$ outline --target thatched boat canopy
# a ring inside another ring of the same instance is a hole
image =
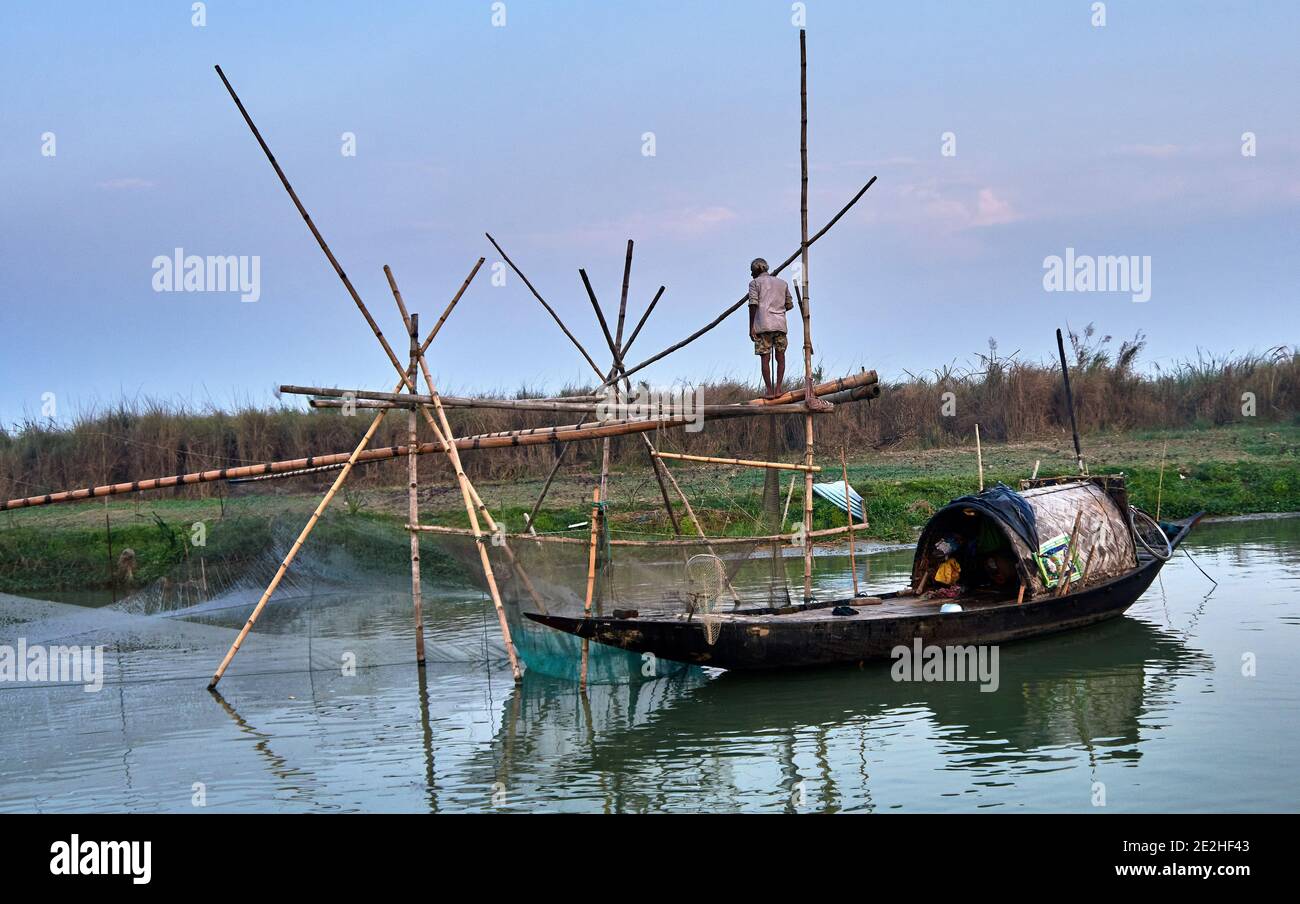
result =
[[[1086,568],[1089,578],[1102,579],[1117,576],[1136,567],[1136,553],[1122,477],[1052,481],[1019,492],[1000,484],[981,493],[957,499],[935,512],[919,536],[913,567],[914,587],[948,558],[957,560],[963,585],[984,580],[997,565],[988,562],[992,558],[1009,559],[1030,598],[1057,587],[1055,570],[1065,559],[1060,547],[1070,546],[1074,551],[1076,573]]]

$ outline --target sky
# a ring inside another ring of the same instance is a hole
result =
[[[887,379],[973,361],[996,338],[1001,353],[1048,361],[1057,327],[1091,324],[1116,341],[1145,332],[1147,368],[1198,355],[1259,351],[1300,341],[1300,54],[1300,3],[1108,1],[1054,2],[582,2],[244,2],[208,0],[199,26],[192,2],[6,2],[0,6],[0,425],[53,413],[59,420],[122,400],[156,399],[198,405],[274,404],[279,383],[392,389],[394,371],[285,193],[212,68],[220,63],[327,241],[389,338],[403,331],[381,267],[391,265],[409,306],[431,325],[480,255],[488,260],[429,352],[442,392],[558,391],[593,374],[483,235],[490,231],[603,367],[610,358],[577,272],[585,266],[608,313],[616,312],[626,239],[636,241],[627,317],[634,324],[660,284],[667,290],[629,357],[636,362],[691,333],[745,293],[752,257],[780,261],[799,247],[798,12],[805,12],[810,62],[810,223],[816,231],[873,175],[878,182],[810,254],[815,357],[829,376],[874,367]],[[742,313],[696,343],[641,372],[652,384],[759,376]],[[251,304],[232,291],[158,291],[156,260],[183,254],[257,258],[260,296]],[[1045,260],[1126,255],[1149,275],[1150,300],[1135,303],[1132,291],[1046,291]]]

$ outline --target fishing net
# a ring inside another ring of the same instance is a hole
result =
[[[778,608],[792,605],[791,585],[802,581],[802,546],[791,544],[791,539],[670,537],[621,531],[611,537],[609,530],[597,528],[596,567],[590,610],[591,615],[622,617],[656,614],[681,615],[698,624],[710,643],[715,642],[726,621],[717,616],[739,609]],[[528,620],[523,613],[530,612],[581,618],[588,612],[586,594],[591,547],[590,526],[582,525],[562,534],[496,536],[483,539],[516,645],[528,667],[558,677],[576,677],[581,655],[581,639]],[[589,681],[614,681],[661,676],[679,667],[668,663],[647,661],[640,655],[594,644],[590,650]],[[439,548],[463,564],[466,577],[484,585],[476,540],[459,534],[434,534]]]

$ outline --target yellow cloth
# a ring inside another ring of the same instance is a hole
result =
[[[935,576],[936,582],[946,585],[952,585],[959,579],[961,570],[958,562],[954,559],[948,559],[938,567]]]

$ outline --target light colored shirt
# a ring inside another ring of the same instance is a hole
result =
[[[784,280],[764,272],[749,283],[748,304],[757,308],[754,318],[753,329],[756,333],[774,332],[787,333],[787,323],[785,311],[793,306],[789,285]]]

